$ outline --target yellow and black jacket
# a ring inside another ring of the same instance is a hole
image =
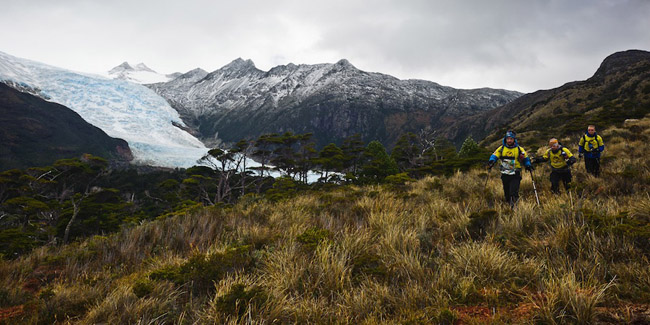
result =
[[[595,133],[594,136],[590,136],[587,132],[580,138],[579,145],[579,153],[584,153],[586,158],[600,158],[601,153],[604,149],[604,143],[602,137]]]
[[[510,175],[514,175],[517,171],[521,171],[522,165],[528,167],[531,165],[530,160],[525,150],[516,144],[512,147],[507,146],[505,143],[503,145],[499,146],[491,156],[490,158],[490,162],[495,162],[500,159],[500,169],[502,174]]]
[[[538,162],[543,161],[550,161],[550,164],[553,170],[567,170],[576,160],[572,153],[566,148],[561,146],[557,151],[553,151],[552,149],[548,149],[544,154],[542,158],[538,160]]]

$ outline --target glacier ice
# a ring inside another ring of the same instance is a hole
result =
[[[75,72],[16,57],[0,52],[0,81],[22,85],[41,97],[66,106],[72,109],[88,122],[100,128],[110,136],[124,139],[129,143],[134,156],[134,163],[166,167],[188,167],[196,164],[197,160],[209,150],[196,138],[180,128],[176,127],[171,123],[185,126],[178,113],[160,96],[145,86],[122,80],[115,80],[94,75]]]

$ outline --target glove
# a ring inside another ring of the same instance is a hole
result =
[[[533,171],[534,169],[535,168],[531,165],[529,165],[525,166],[526,170],[529,171]]]
[[[489,161],[486,164],[487,169],[489,170],[494,166],[495,162],[496,161],[491,161],[493,160]]]
[[[578,157],[581,159],[582,157],[583,159],[583,153],[579,153]]]

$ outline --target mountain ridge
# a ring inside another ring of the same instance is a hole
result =
[[[359,133],[368,141],[377,139],[387,145],[394,143],[399,135],[406,132],[416,132],[428,126],[435,127],[461,116],[502,105],[522,95],[515,91],[486,88],[464,90],[440,85],[431,81],[413,79],[403,80],[384,74],[360,70],[344,58],[335,63],[279,65],[266,71],[259,70],[252,61],[238,58],[221,68],[207,74],[183,79],[178,78],[169,82],[146,85],[168,101],[179,113],[186,124],[196,130],[206,145],[217,145],[222,142],[232,143],[244,138],[252,138],[262,134],[290,131],[296,133],[313,133],[317,144],[321,146],[331,142],[339,142],[345,137]]]

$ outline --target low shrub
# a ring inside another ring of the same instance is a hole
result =
[[[482,210],[478,212],[471,213],[469,217],[471,221],[467,227],[467,231],[470,237],[475,240],[484,238],[487,232],[488,227],[490,226],[497,220],[498,214],[496,210],[488,209],[490,210]]]
[[[250,245],[234,245],[227,248],[224,252],[207,254],[196,252],[184,263],[180,265],[168,266],[162,268],[154,271],[149,274],[150,280],[169,280],[177,285],[181,285],[192,282],[193,293],[201,293],[213,289],[213,282],[217,281],[223,278],[226,274],[241,270],[248,271],[254,264],[254,260],[252,256],[252,249]]]
[[[365,252],[352,259],[352,274],[353,278],[358,278],[366,276],[374,278],[380,281],[386,279],[388,274],[388,270],[381,257],[376,254],[369,252]]]
[[[134,283],[132,290],[135,295],[139,298],[143,298],[149,295],[153,290],[153,283],[148,279],[140,279]]]
[[[332,234],[329,230],[318,228],[320,227],[311,227],[301,234],[297,236],[296,240],[304,246],[307,250],[313,252],[320,243],[331,238]]]
[[[245,284],[238,283],[232,286],[230,290],[225,294],[217,298],[215,302],[216,310],[226,315],[233,316],[240,318],[242,317],[250,305],[262,306],[267,299],[267,295],[262,288],[255,286],[251,288],[247,289]]]

